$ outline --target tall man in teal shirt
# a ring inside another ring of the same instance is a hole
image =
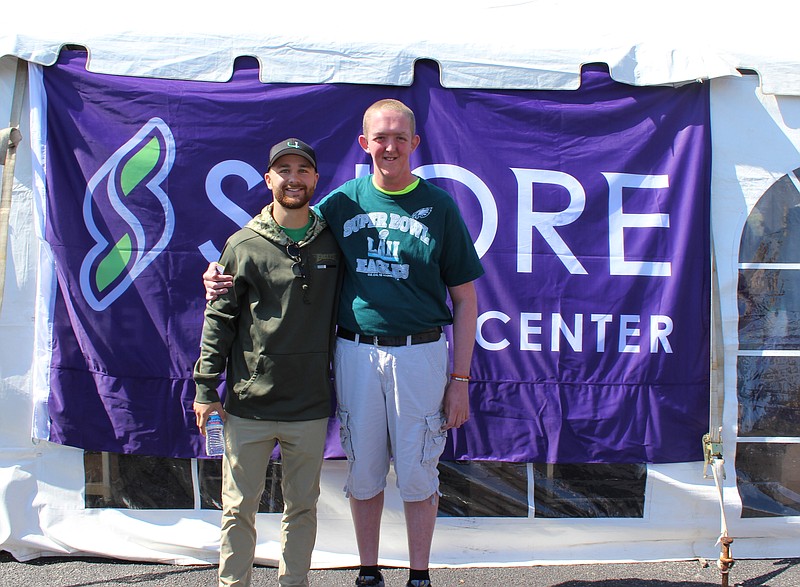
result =
[[[476,330],[477,302],[473,281],[484,273],[461,214],[450,194],[411,173],[410,157],[419,144],[413,111],[397,100],[380,100],[365,111],[359,145],[372,156],[374,174],[347,182],[320,202],[317,208],[325,219],[343,252],[345,271],[338,314],[335,372],[342,445],[348,458],[349,470],[345,491],[349,498],[361,563],[357,586],[384,587],[384,582],[378,567],[380,527],[389,462],[393,460],[406,518],[410,567],[408,587],[430,587],[429,558],[439,500],[438,461],[444,448],[447,429],[460,427],[469,417],[468,383]],[[209,297],[224,289],[228,282],[210,269],[204,276]],[[442,326],[453,324],[451,369]],[[448,293],[452,303],[452,314],[447,304]]]

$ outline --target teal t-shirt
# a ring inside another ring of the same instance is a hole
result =
[[[415,189],[400,195],[388,195],[377,189],[369,176],[349,181],[324,198],[316,208],[325,219],[343,252],[345,270],[338,319],[339,325],[362,334],[405,335],[452,323],[452,315],[447,303],[447,287],[463,284],[482,276],[483,270],[468,231],[455,202],[448,193],[425,180],[420,180]]]

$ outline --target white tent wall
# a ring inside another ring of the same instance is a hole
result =
[[[5,285],[0,320],[2,331],[0,338],[0,397],[8,409],[0,417],[0,443],[2,447],[2,504],[0,530],[3,542],[23,555],[40,550],[32,543],[19,540],[24,536],[42,536],[41,524],[34,504],[42,503],[38,488],[46,479],[46,470],[42,468],[41,450],[31,441],[32,401],[32,371],[37,252],[38,248],[35,228],[32,189],[32,170],[28,108],[26,98],[20,129],[24,138],[18,150],[12,195]],[[0,61],[0,116],[4,120],[3,127],[8,125],[14,91],[17,60],[5,56]]]
[[[751,556],[796,556],[796,550],[791,544],[791,537],[797,535],[800,518],[795,516],[771,518],[742,518],[739,494],[736,490],[735,456],[737,444],[747,441],[797,443],[797,437],[753,439],[746,438],[738,431],[739,407],[737,396],[737,357],[739,350],[737,291],[739,276],[739,249],[742,231],[749,214],[770,186],[800,166],[800,97],[767,95],[761,91],[756,76],[750,75],[740,79],[726,78],[712,81],[711,103],[712,123],[712,227],[720,286],[720,312],[725,350],[723,436],[727,466],[726,493],[726,509],[729,533],[736,541],[737,550]]]
[[[797,48],[782,52],[780,44],[795,37],[776,31],[764,38],[737,34],[733,26],[722,35],[721,50],[707,53],[708,60],[698,65],[697,43],[668,44],[659,33],[643,44],[632,38],[646,36],[642,29],[605,27],[611,17],[603,14],[599,44],[592,45],[583,26],[554,42],[555,32],[544,30],[533,48],[509,33],[507,75],[496,73],[498,64],[475,57],[469,67],[446,67],[449,57],[455,64],[465,51],[454,32],[423,25],[414,30],[416,46],[384,47],[385,62],[358,71],[368,76],[387,75],[392,79],[348,80],[358,82],[410,83],[411,58],[398,62],[394,56],[441,53],[444,83],[475,85],[491,80],[535,79],[539,86],[571,87],[583,61],[607,61],[617,80],[632,83],[676,83],[725,75],[711,82],[712,130],[712,229],[721,293],[719,302],[725,352],[723,434],[725,464],[724,513],[737,558],[795,556],[799,517],[742,518],[734,459],[737,440],[738,266],[739,241],[747,215],[768,187],[800,165],[800,87]],[[25,101],[21,128],[24,139],[17,158],[11,215],[5,288],[0,319],[0,473],[0,547],[21,560],[60,554],[96,555],[187,564],[217,561],[219,512],[211,510],[149,510],[86,508],[84,499],[85,481],[83,451],[32,439],[36,305],[41,255],[35,182],[39,160],[32,150],[30,121],[39,119]],[[435,565],[513,565],[707,558],[719,555],[720,514],[719,495],[713,479],[705,478],[703,462],[648,466],[644,516],[639,519],[535,519],[532,511],[527,518],[440,518],[431,559]],[[89,67],[129,75],[204,75],[224,81],[232,66],[232,55],[259,53],[241,48],[254,38],[241,34],[236,45],[224,40],[217,49],[192,57],[198,42],[162,34],[159,42],[184,58],[167,60],[149,53],[136,60],[120,59],[113,50],[159,37],[152,32],[138,38],[88,35],[67,25],[57,36],[46,32],[0,36],[0,54],[17,55],[33,63],[52,64],[62,43],[87,43],[92,56]],[[313,561],[315,568],[357,565],[349,509],[341,491],[344,475],[342,462],[325,462],[319,513],[319,535]],[[408,564],[402,506],[390,480],[383,526],[381,564]],[[279,514],[260,514],[257,562],[271,564],[278,559]],[[0,57],[0,119],[8,121],[14,86],[16,58]],[[288,81],[344,81],[325,67],[310,70],[311,61],[282,73]],[[503,22],[521,31],[532,13],[509,10],[485,22]],[[355,21],[313,41],[324,46],[349,35]],[[566,9],[557,2],[549,7],[535,5],[545,23]],[[550,41],[554,48],[533,65],[519,64]],[[360,46],[354,39],[337,59],[358,60]],[[776,28],[798,22],[784,14],[771,20]],[[757,69],[761,75],[736,76],[736,67]],[[491,55],[487,39],[470,50]],[[529,491],[533,491],[532,471],[528,465]],[[472,25],[466,31],[493,30]],[[438,44],[423,43],[426,34]],[[694,21],[686,27],[702,28]]]

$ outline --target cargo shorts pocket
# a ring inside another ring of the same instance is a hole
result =
[[[354,461],[354,452],[352,444],[350,426],[350,416],[348,411],[339,409],[337,413],[340,425],[340,443],[347,459],[350,463]]]
[[[447,431],[443,429],[445,424],[445,419],[440,411],[436,413],[426,416],[426,426],[422,457],[422,463],[425,464],[437,461],[443,452],[447,437]]]

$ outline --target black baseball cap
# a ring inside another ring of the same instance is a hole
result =
[[[273,146],[270,151],[269,164],[270,168],[278,158],[288,154],[295,154],[305,158],[313,165],[315,170],[317,169],[316,156],[313,148],[304,142],[296,138],[288,138]]]

